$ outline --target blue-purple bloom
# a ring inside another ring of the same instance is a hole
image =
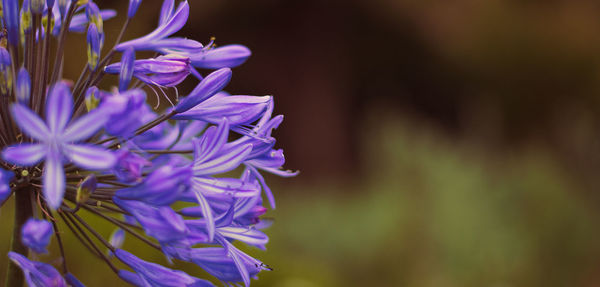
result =
[[[133,18],[136,13],[138,9],[140,4],[141,4],[142,0],[129,0],[129,5],[127,17],[129,18]]]
[[[232,71],[228,68],[224,68],[213,72],[204,78],[188,96],[181,100],[175,108],[176,113],[182,113],[187,111],[199,104],[203,101],[219,92],[228,84],[231,79]]]
[[[31,80],[29,74],[26,69],[22,67],[19,71],[17,78],[17,88],[16,93],[17,101],[22,104],[26,104],[29,102],[31,95]]]
[[[25,277],[27,283],[29,287],[67,287],[67,284],[61,275],[55,268],[48,264],[29,260],[24,256],[14,252],[9,252],[8,256],[15,264],[21,268]]]
[[[0,168],[0,205],[3,204],[6,199],[10,196],[12,191],[10,188],[10,183],[11,181],[14,177],[14,173]]]
[[[47,253],[46,247],[50,242],[53,231],[52,226],[48,221],[44,220],[39,220],[34,218],[30,218],[22,227],[21,233],[23,244],[30,248],[37,253]]]
[[[136,50],[152,50],[160,52],[166,49],[170,50],[188,52],[200,51],[203,47],[199,42],[189,39],[176,37],[172,38],[168,37],[180,30],[185,24],[189,16],[189,5],[187,0],[181,2],[175,11],[162,11],[160,15],[169,15],[167,16],[161,17],[161,22],[157,29],[143,37],[125,42],[117,45],[116,50],[123,51],[130,46]]]
[[[141,4],[142,0],[130,0],[124,25],[110,51],[102,53],[105,36],[104,21],[115,17],[116,11],[100,9],[95,1],[45,0],[2,1],[2,23],[6,30],[1,36],[9,42],[0,46],[0,93],[6,104],[0,105],[0,204],[15,194],[16,226],[22,231],[12,235],[12,251],[8,255],[12,263],[8,285],[19,286],[26,282],[30,286],[84,286],[69,269],[70,265],[62,238],[72,234],[59,230],[65,227],[96,256],[104,260],[116,276],[135,286],[186,286],[191,287],[214,286],[211,282],[140,258],[122,249],[125,238],[151,247],[171,261],[183,261],[194,264],[228,286],[249,285],[259,272],[272,269],[234,246],[235,241],[264,250],[269,239],[264,230],[272,222],[261,218],[268,210],[263,204],[267,199],[274,206],[274,197],[261,173],[266,172],[286,177],[298,174],[281,168],[285,161],[282,150],[275,147],[275,139],[270,132],[282,123],[282,116],[273,116],[273,96],[231,95],[224,90],[232,78],[232,68],[243,64],[252,53],[247,47],[235,44],[218,47],[211,41],[204,46],[196,40],[172,36],[188,21],[190,10],[188,1],[163,0],[157,27],[144,36],[130,40],[121,39]],[[87,67],[76,81],[62,78],[64,62],[70,60],[68,52],[72,48],[64,42],[68,33],[86,33]],[[26,256],[29,249],[37,253],[47,253],[51,240],[59,249],[61,258],[47,260],[61,266],[29,260]],[[87,216],[95,216],[114,225],[113,233],[107,237],[88,221]],[[180,93],[179,84],[184,80],[197,81],[194,89]],[[153,58],[137,59],[138,51],[153,51],[157,53]],[[118,81],[118,86],[105,89],[108,76]],[[128,266],[121,270],[115,264],[116,260]]]
[[[111,74],[119,74],[124,77],[123,81],[128,81],[132,75],[148,85],[152,85],[164,87],[170,87],[175,86],[182,82],[190,73],[190,59],[176,55],[165,55],[152,59],[136,60],[132,63],[125,60],[124,63],[116,63],[105,67],[105,72]],[[126,55],[127,51],[133,51],[131,47],[123,53]]]
[[[2,0],[2,16],[4,25],[8,32],[8,41],[13,47],[17,47],[19,40],[19,1],[11,0]]]
[[[251,51],[246,46],[240,45],[228,45],[220,47],[205,49],[200,53],[197,53],[190,55],[191,64],[195,67],[209,69],[217,69],[226,67],[233,68],[243,64],[251,55]]]
[[[75,164],[84,168],[92,170],[110,169],[115,164],[115,156],[104,148],[87,144],[75,144],[92,136],[107,122],[109,113],[102,109],[96,109],[72,122],[70,120],[73,108],[73,102],[71,92],[65,83],[58,83],[51,90],[46,107],[46,122],[44,123],[41,118],[23,104],[14,104],[11,109],[12,114],[17,124],[27,136],[39,141],[39,143],[21,144],[8,147],[3,151],[3,159],[12,164],[24,166],[33,166],[45,159],[45,170],[43,178],[43,193],[51,208],[56,209],[60,206],[65,189],[65,178],[63,166],[63,161],[66,157]]]
[[[101,41],[99,33],[97,28],[95,24],[91,23],[89,26],[87,34],[87,46],[88,66],[91,70],[95,70],[98,64],[100,55],[101,45]]]
[[[128,282],[137,286],[148,286],[167,287],[174,286],[191,287],[214,286],[213,284],[208,281],[193,277],[181,271],[169,269],[157,264],[144,261],[138,258],[129,252],[119,249],[117,249],[115,253],[116,257],[120,259],[124,263],[133,269],[136,273],[121,270],[119,275]]]

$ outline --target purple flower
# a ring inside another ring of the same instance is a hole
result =
[[[189,1],[163,0],[157,26],[146,35],[129,41],[127,29],[142,1],[128,0],[129,7],[115,44],[108,53],[102,49],[105,36],[104,21],[117,15],[114,10],[101,10],[95,1],[51,0],[33,0],[13,1],[2,0],[0,19],[5,30],[0,37],[9,41],[0,48],[0,93],[5,101],[1,106],[0,147],[2,154],[0,173],[0,204],[15,193],[16,213],[30,219],[25,223],[18,220],[13,237],[15,250],[26,247],[38,253],[44,253],[54,234],[62,257],[71,254],[61,237],[70,235],[60,229],[67,227],[96,256],[102,257],[120,278],[136,286],[184,286],[191,287],[214,286],[210,282],[139,258],[120,249],[128,232],[133,244],[145,244],[158,250],[170,260],[175,259],[196,264],[229,286],[249,285],[251,277],[270,268],[232,245],[235,241],[263,249],[270,239],[263,231],[272,221],[260,217],[268,210],[263,206],[262,191],[274,206],[273,195],[261,174],[265,172],[288,176],[297,174],[282,169],[285,159],[270,132],[282,122],[282,116],[273,117],[273,98],[229,94],[223,90],[232,78],[231,68],[244,63],[252,53],[243,45],[214,46],[212,40],[205,46],[195,40],[173,36],[186,24],[190,14]],[[48,259],[48,262],[60,262],[64,277],[49,264],[31,261],[22,255],[10,251],[9,257],[24,273],[9,272],[8,283],[17,287],[26,279],[29,286],[85,286],[69,271],[70,260]],[[65,42],[69,32],[86,33],[87,66],[77,79],[62,79],[65,62],[76,60],[69,54],[80,46]],[[88,219],[88,214],[114,225],[114,232],[106,238]],[[183,80],[198,81],[191,92],[180,98],[178,86]],[[97,87],[109,84],[105,77],[118,77],[119,86],[104,92]],[[153,51],[158,54],[152,58],[136,59],[136,51]],[[129,266],[130,270],[120,270],[112,263],[116,259]],[[216,70],[204,75],[193,67]],[[145,89],[153,90],[156,97],[147,97]],[[44,215],[53,222],[35,218]],[[120,51],[120,62],[113,62]]]
[[[228,45],[215,48],[205,49],[200,53],[191,54],[190,57],[191,62],[194,67],[209,69],[218,69],[226,67],[233,68],[243,64],[251,55],[251,51],[246,46],[240,45]]]
[[[31,218],[23,225],[21,232],[22,240],[24,245],[32,249],[37,253],[47,253],[46,247],[50,242],[53,231],[52,225],[48,221]]]
[[[17,94],[16,94],[18,102],[24,105],[28,105],[30,100],[31,94],[31,82],[29,74],[26,69],[23,66],[19,71],[17,81],[17,88],[16,90]]]
[[[4,20],[4,25],[8,32],[8,41],[11,46],[16,47],[19,43],[19,2],[12,0],[2,0],[2,16]]]
[[[128,15],[127,13],[128,18],[133,18],[136,13],[138,9],[140,4],[141,4],[142,0],[129,0],[129,2]]]
[[[149,236],[152,236],[160,242],[168,242],[183,239],[185,239],[189,231],[180,215],[176,213],[169,207],[164,206],[160,207],[154,207],[142,202],[131,200],[124,200],[114,197],[113,200],[119,207],[133,215]]]
[[[0,204],[4,203],[7,198],[11,195],[12,191],[10,188],[10,182],[14,177],[14,173],[0,168]]]
[[[119,73],[123,76],[124,70],[128,71],[131,69],[132,75],[147,84],[165,87],[170,87],[175,86],[183,81],[187,77],[190,72],[190,63],[189,58],[175,55],[165,55],[153,59],[135,60],[132,69],[130,63],[125,64],[117,63],[112,64],[105,67],[105,72],[111,74],[115,74]],[[125,69],[126,66],[130,69]]]
[[[191,254],[192,261],[212,275],[225,282],[238,282],[243,281],[246,287],[250,285],[250,277],[254,276],[262,270],[273,270],[263,263],[249,256],[233,246],[225,240],[221,240],[225,246],[224,248],[212,247],[192,249]]]
[[[85,287],[73,274],[69,273],[67,273],[64,277],[66,281],[70,286],[75,287]]]
[[[215,286],[208,281],[193,277],[181,271],[170,269],[157,264],[144,261],[130,253],[121,249],[117,249],[115,253],[116,257],[124,263],[133,269],[137,273],[133,273],[123,270],[120,271],[119,275],[126,281],[137,286],[177,287],[182,286],[196,287],[207,286]]]
[[[89,22],[88,16],[84,13],[74,15],[69,27],[69,32],[84,33],[90,21]],[[103,21],[111,19],[115,17],[117,13],[113,10],[108,9],[104,10],[100,10],[98,15]]]
[[[67,287],[66,283],[59,272],[50,265],[41,262],[31,261],[26,258],[26,257],[14,252],[9,252],[8,256],[14,263],[20,267],[24,274],[29,287]]]
[[[97,66],[100,59],[101,43],[101,39],[95,24],[94,23],[90,23],[87,34],[87,47],[88,65],[91,70],[95,70]]]
[[[186,111],[173,116],[174,119],[190,119],[203,121],[215,124],[222,122],[223,118],[226,118],[230,125],[234,126],[252,123],[262,116],[272,99],[270,96],[259,97],[253,96],[232,96],[224,92],[220,92],[202,102],[190,109]]]
[[[119,66],[120,70],[118,71],[119,75],[119,91],[123,91],[127,90],[132,79],[134,71],[135,51],[131,46],[123,51],[122,60]],[[109,67],[105,67],[105,71]]]
[[[11,57],[8,51],[4,48],[0,46],[0,92],[4,94],[8,93],[12,88],[12,83],[13,83],[11,67],[12,62]]]
[[[252,186],[243,181],[234,179],[209,177],[212,175],[227,172],[236,168],[244,161],[252,149],[252,145],[241,145],[224,151],[223,148],[226,142],[229,130],[227,120],[217,127],[212,127],[207,130],[201,139],[195,142],[194,159],[192,167],[193,175],[191,189],[197,200],[201,209],[206,222],[210,241],[213,240],[215,227],[213,214],[206,196],[231,197],[246,197],[255,195],[256,189]]]
[[[141,156],[129,151],[126,149],[121,149],[116,153],[117,159],[117,164],[115,165],[113,170],[118,179],[123,182],[128,183],[140,182],[143,178],[142,173],[143,168],[151,165],[151,162]]]
[[[187,21],[189,14],[189,6],[188,1],[182,1],[179,5],[175,12],[169,13],[165,18],[164,22],[160,23],[159,27],[149,34],[143,37],[122,43],[116,46],[116,50],[123,51],[127,48],[131,47],[136,50],[150,50],[159,51],[166,49],[177,51],[183,51],[188,52],[199,51],[204,47],[199,42],[184,38],[167,38],[181,29]],[[161,15],[167,14],[164,11]]]
[[[139,114],[145,106],[146,96],[145,92],[140,89],[131,89],[116,94],[103,93],[100,100],[102,109],[106,111],[110,116],[110,120],[105,125],[105,130],[108,134],[126,138],[132,135],[136,129],[140,127],[144,122],[139,116]]]
[[[119,190],[116,192],[115,196],[122,199],[137,200],[155,206],[165,206],[170,205],[179,199],[181,193],[185,192],[189,187],[189,182],[192,175],[191,169],[184,167],[181,168],[167,165],[157,169],[147,176],[145,181],[135,186]]]
[[[175,108],[176,113],[182,113],[187,111],[203,101],[211,97],[220,91],[228,84],[231,79],[232,71],[228,68],[224,68],[214,72],[210,74],[200,82],[192,92],[185,98],[181,100]]]
[[[33,166],[45,158],[45,164],[43,180],[43,190],[45,198],[53,209],[57,209],[61,204],[65,188],[65,177],[63,167],[63,158],[67,158],[77,165],[92,170],[102,170],[111,168],[115,162],[115,156],[110,152],[100,147],[87,144],[75,144],[95,134],[106,122],[109,118],[107,112],[101,109],[96,109],[70,123],[73,103],[69,88],[64,83],[60,83],[51,88],[46,107],[46,119],[45,123],[33,112],[28,108],[20,104],[14,104],[11,108],[13,118],[24,133],[39,142],[30,144],[22,144],[9,147],[3,151],[3,158],[10,163],[25,166]]]
[[[66,16],[66,9],[71,5],[71,1],[73,0],[58,0],[58,5],[60,13],[61,16],[62,14],[62,18],[65,18]]]

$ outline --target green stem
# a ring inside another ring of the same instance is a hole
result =
[[[28,248],[21,243],[21,229],[23,224],[31,217],[33,213],[30,190],[26,188],[15,190],[15,220],[13,228],[11,243],[11,251],[27,256],[28,254]],[[8,266],[5,284],[6,287],[21,287],[24,283],[24,277],[22,272],[18,266],[11,261]]]

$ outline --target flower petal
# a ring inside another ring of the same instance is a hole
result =
[[[116,162],[116,156],[111,152],[101,147],[93,145],[83,144],[70,144],[64,146],[64,152],[65,156],[71,160],[77,165],[86,169],[95,170],[102,170],[112,168]]]
[[[228,122],[225,118],[217,127],[211,127],[207,129],[199,141],[194,141],[194,162],[205,162],[211,159],[216,153],[220,151],[225,143],[226,143],[229,132],[229,127]]]
[[[196,176],[209,175],[221,173],[225,172],[230,171],[238,167],[241,162],[245,160],[247,156],[252,150],[252,144],[242,145],[235,147],[207,162],[195,162],[193,167],[194,175]]]
[[[208,202],[206,199],[199,190],[194,187],[194,194],[195,194],[203,215],[205,219],[206,223],[206,227],[208,232],[209,239],[212,243],[214,237],[215,231],[215,226],[214,217],[212,213],[212,211]]]
[[[74,142],[89,138],[97,132],[107,122],[110,117],[110,113],[106,109],[100,108],[96,108],[85,115],[79,118],[70,124],[67,128],[63,134],[63,140],[67,142]]]
[[[20,145],[12,146],[8,147],[3,150],[2,155],[3,159],[12,164],[24,166],[32,166],[40,162],[46,154],[46,146],[41,144],[22,144]]]
[[[22,105],[18,104],[11,105],[11,110],[13,118],[21,130],[29,136],[33,138],[41,141],[45,141],[50,136],[50,132],[45,124],[40,117],[28,108]]]
[[[63,82],[60,82],[50,88],[50,93],[46,103],[46,120],[50,129],[53,133],[61,133],[70,119],[72,114],[73,104],[73,100],[71,92],[67,85]]]
[[[65,176],[63,167],[62,163],[60,159],[60,154],[56,151],[51,150],[48,154],[44,169],[43,180],[43,192],[46,200],[51,208],[55,210],[60,207],[63,197],[65,190]]]

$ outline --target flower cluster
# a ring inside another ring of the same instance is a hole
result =
[[[142,1],[130,0],[126,20],[112,48],[103,54],[106,37],[102,22],[117,15],[114,10],[102,10],[91,0],[2,0],[0,51],[0,203],[15,195],[15,231],[9,257],[12,263],[7,274],[10,287],[26,282],[30,286],[84,286],[70,271],[61,237],[68,235],[58,229],[65,226],[93,255],[105,261],[110,269],[124,281],[138,286],[214,286],[208,281],[143,259],[121,248],[127,236],[159,251],[170,261],[179,260],[193,263],[227,285],[250,284],[250,279],[270,267],[237,248],[233,243],[238,242],[264,249],[269,237],[262,231],[270,223],[260,217],[268,210],[263,206],[263,196],[274,209],[274,197],[263,176],[265,172],[284,177],[293,176],[297,173],[282,169],[284,158],[282,150],[275,148],[275,138],[270,134],[284,119],[273,114],[274,105],[272,96],[231,95],[224,91],[232,76],[231,68],[241,65],[252,53],[243,45],[214,46],[212,39],[206,46],[195,40],[173,36],[187,23],[190,10],[188,1],[164,0],[156,29],[144,36],[127,41],[121,40]],[[87,60],[77,82],[62,78],[66,50],[65,39],[71,33],[84,33],[87,45]],[[28,251],[46,255],[50,242],[55,242],[60,249],[61,268],[28,259]],[[116,226],[111,236],[105,239],[79,214],[82,209]],[[180,98],[177,86],[187,78],[198,83],[193,90]],[[118,75],[118,87],[106,89],[103,79]],[[135,58],[138,51],[154,51],[154,57],[143,59]],[[116,259],[131,269],[121,271],[113,264]],[[154,94],[156,105],[149,105],[146,92]]]

